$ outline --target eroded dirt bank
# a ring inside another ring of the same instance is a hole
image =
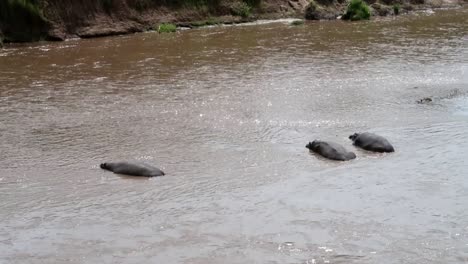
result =
[[[233,0],[174,1],[156,0],[100,0],[96,1],[82,0],[29,0],[32,4],[25,6],[16,6],[10,10],[2,3],[0,15],[0,42],[32,41],[44,39],[51,40],[63,40],[68,38],[77,37],[85,38],[139,32],[155,28],[159,23],[168,22],[174,23],[180,26],[198,26],[211,23],[234,23],[264,18],[296,17],[310,19],[334,19],[343,14],[347,4],[347,0]],[[421,8],[453,7],[465,4],[468,0],[365,0],[371,7],[372,15],[390,15],[394,14],[393,6],[398,5],[402,13]]]

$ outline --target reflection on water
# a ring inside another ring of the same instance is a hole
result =
[[[468,261],[467,171],[464,159],[467,155],[468,33],[467,8],[359,23],[311,22],[296,28],[283,23],[200,29],[165,35],[149,33],[118,37],[10,46],[0,52],[0,240],[0,262],[13,263],[408,263],[462,263]],[[169,175],[149,180],[122,178],[97,168],[99,163],[112,160],[144,160],[160,167]],[[304,145],[315,138],[336,141],[355,151],[359,158],[347,163],[328,162],[310,155]],[[348,135],[361,131],[372,131],[389,138],[398,151],[392,154],[374,154],[352,148]],[[430,104],[416,104],[423,97],[435,98]]]

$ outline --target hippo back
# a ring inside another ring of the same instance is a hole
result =
[[[354,142],[355,145],[360,147],[366,150],[380,152],[393,152],[394,150],[393,146],[392,146],[388,140],[381,136],[371,133],[365,132],[367,133],[362,133],[357,136]]]
[[[339,144],[333,142],[329,142],[321,141],[317,146],[315,152],[329,159],[336,160],[344,161],[348,160],[353,159],[357,156],[352,152],[347,151],[344,147]]]
[[[147,177],[160,176],[164,175],[164,172],[157,168],[147,164],[141,163],[118,162],[114,163],[106,163],[107,168],[117,174],[121,174],[135,176],[142,176]]]

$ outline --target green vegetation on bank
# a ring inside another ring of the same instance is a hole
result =
[[[43,15],[41,8],[40,8],[38,0],[0,0],[0,24],[3,30],[5,41],[30,41],[43,39],[46,34],[42,31],[47,24],[47,21]]]
[[[259,8],[261,5],[262,1],[260,0],[242,0],[241,2],[237,2],[232,5],[231,10],[232,15],[239,16],[243,18],[247,18],[250,17],[254,8]]]
[[[160,24],[157,28],[157,31],[160,33],[171,33],[176,32],[177,28],[178,27],[174,24],[168,23],[162,23],[164,24]]]
[[[399,4],[395,4],[394,3],[393,8],[394,15],[399,15],[400,11],[400,9],[401,9]]]
[[[232,7],[232,14],[236,16],[239,16],[243,18],[248,18],[251,14],[252,8],[248,3],[244,2],[240,2],[238,3]]]
[[[40,20],[44,19],[42,13],[40,9],[38,0],[4,0],[0,2],[0,18],[2,21],[9,20],[14,18],[18,18],[19,13],[20,14],[28,15],[28,19],[40,19]]]
[[[297,26],[304,25],[304,21],[302,20],[296,20],[292,22],[291,23],[292,26]]]
[[[310,0],[309,3],[309,4],[306,9],[305,16],[306,19],[313,20],[319,19],[317,15],[317,11],[319,10],[319,6],[318,5],[314,0]]]
[[[351,0],[349,4],[348,5],[346,12],[343,16],[342,19],[354,21],[359,20],[369,20],[371,15],[369,6],[362,0]]]
[[[310,0],[309,3],[308,7],[306,8],[309,8],[313,11],[317,10],[319,6],[318,5],[314,0]]]

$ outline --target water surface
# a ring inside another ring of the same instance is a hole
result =
[[[329,22],[311,22],[296,28],[285,23],[207,28],[171,34],[148,33],[116,37],[7,46],[0,54],[0,263],[380,263],[468,263],[468,169],[465,159],[468,155],[468,9],[439,11],[359,23]],[[159,166],[168,176],[146,180],[121,177],[98,168],[99,163],[113,160],[140,160]],[[305,144],[315,139],[332,140],[356,152],[358,159],[347,163],[330,162],[308,153]],[[359,131],[372,131],[388,138],[398,151],[392,154],[372,154],[354,148],[347,137]],[[416,100],[429,96],[435,99],[431,104],[417,104]]]

